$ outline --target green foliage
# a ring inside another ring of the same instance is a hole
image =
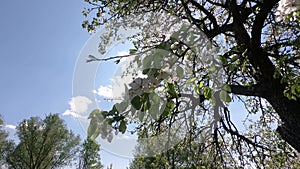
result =
[[[7,132],[6,132],[2,129],[3,123],[3,121],[1,117],[0,118],[0,150],[1,156],[2,158],[3,157],[5,144],[7,140],[6,141],[7,137]],[[1,163],[3,159],[1,158]]]
[[[122,120],[120,123],[119,127],[119,131],[122,133],[125,133],[126,131],[126,127],[127,129],[126,125],[126,121]]]
[[[5,159],[7,155],[7,154],[10,150],[10,149],[12,146],[12,142],[8,140],[8,134],[3,128],[4,123],[1,114],[0,116],[0,166],[4,165],[6,163]]]
[[[196,169],[217,168],[222,169],[220,168],[225,168],[221,160],[216,155],[214,150],[210,148],[209,142],[202,142],[197,140],[193,135],[191,131],[186,139],[181,141],[177,144],[168,150],[160,153],[153,156],[146,156],[153,150],[152,147],[157,145],[153,144],[144,144],[140,142],[139,143],[136,148],[136,155],[134,159],[130,163],[129,169],[144,169],[167,168],[190,169]],[[210,141],[211,137],[206,141]]]
[[[220,90],[220,99],[225,102],[231,102],[231,99],[229,95],[226,91],[222,90],[221,92]]]
[[[101,160],[99,152],[100,150],[100,146],[92,139],[88,137],[84,142],[82,145],[80,152],[79,159],[79,164],[78,169],[99,169],[103,168],[103,165],[101,164]]]
[[[98,109],[93,111],[92,112],[89,116],[89,119],[91,119],[90,124],[88,128],[88,137],[92,137],[90,138],[94,139],[99,135],[100,131],[98,126],[98,122],[101,121],[103,121],[103,115],[107,113],[106,112],[102,112],[102,115]]]
[[[66,129],[66,125],[64,123],[57,114],[50,114],[43,120],[37,117],[33,117],[27,120],[23,120],[17,127],[17,134],[20,141],[8,155],[6,160],[10,168],[18,169],[22,169],[26,168],[30,169],[43,168],[47,169],[54,168],[62,167],[70,165],[76,154],[77,154],[79,141],[79,136],[75,136],[72,132]]]
[[[139,110],[141,109],[143,103],[140,96],[135,96],[131,101],[132,106],[136,109]]]

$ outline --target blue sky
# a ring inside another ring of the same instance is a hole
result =
[[[1,94],[0,99],[1,103],[1,110],[7,123],[14,123],[16,119],[20,119],[34,115],[39,115],[51,112],[58,113],[64,110],[68,106],[67,102],[72,95],[72,90],[71,85],[74,66],[80,50],[89,36],[80,26],[82,21],[81,10],[84,4],[79,1],[76,3],[70,0],[58,1],[1,1],[0,16],[2,24],[0,34],[1,43],[0,47],[1,51],[0,73],[1,81],[0,86]]]
[[[81,133],[84,140],[85,134],[85,130],[76,118],[62,115],[66,110],[71,109],[69,103],[74,95],[73,75],[77,59],[90,35],[86,31],[81,28],[81,23],[84,18],[81,13],[82,9],[87,5],[81,0],[64,0],[42,1],[37,0],[25,1],[20,0],[16,1],[3,0],[0,4],[0,18],[1,22],[0,35],[0,49],[1,53],[0,70],[0,113],[8,125],[16,125],[21,121],[30,117],[35,116],[45,117],[46,114],[53,113],[59,113],[66,122],[69,128],[76,133]],[[113,163],[114,169],[123,168],[128,163],[128,159],[112,155],[103,150],[101,154],[102,161],[106,165]],[[103,76],[102,79],[105,83],[109,80],[107,76]],[[102,70],[108,70],[103,65]],[[92,96],[92,89],[90,95]]]

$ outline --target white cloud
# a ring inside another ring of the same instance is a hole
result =
[[[104,86],[100,85],[100,86],[97,90],[93,90],[93,94],[94,93],[98,95],[106,98],[111,99],[113,98],[112,86],[111,85],[107,86]]]
[[[117,53],[118,56],[122,56],[130,54],[127,52],[129,51],[121,51]]]
[[[67,110],[61,115],[65,116],[69,116],[68,115],[72,116],[76,118],[85,118],[85,116],[83,116],[75,112],[68,109],[69,110]]]
[[[84,118],[86,117],[81,114],[87,113],[88,107],[92,102],[90,99],[84,96],[76,96],[71,99],[71,101],[69,101],[70,109],[68,109],[61,115],[67,116],[65,115],[70,115],[76,118]]]
[[[135,139],[126,135],[116,135],[115,138],[119,140],[125,140],[130,141],[134,141]]]
[[[129,55],[128,51],[121,51],[117,53],[117,56],[120,56]],[[120,59],[120,63],[125,61],[127,58],[128,57],[125,57]]]
[[[10,129],[15,130],[16,128],[16,126],[14,125],[4,125],[4,127]]]
[[[73,97],[69,103],[70,106],[72,111],[79,113],[85,113],[88,109],[88,105],[92,103],[92,101],[88,98],[84,96],[75,96],[77,97]]]

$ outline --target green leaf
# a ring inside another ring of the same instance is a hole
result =
[[[169,51],[171,48],[171,44],[170,44],[166,42],[163,42],[158,45],[158,49],[161,49]]]
[[[108,115],[114,115],[118,114],[118,110],[116,106],[114,105],[112,109],[108,112]]]
[[[151,93],[150,95],[151,99],[154,104],[159,104],[161,101],[160,97],[155,93]]]
[[[100,116],[100,113],[99,116],[97,113],[97,116],[100,120],[100,117],[107,118],[106,117],[108,116],[108,112],[106,111],[102,111]],[[103,118],[101,118],[101,119],[102,119]]]
[[[151,104],[148,98],[144,103],[143,105],[142,103],[142,111],[145,111],[150,109],[151,108]]]
[[[150,110],[149,108],[149,113],[152,119],[157,120],[158,115],[159,111],[159,105],[154,105],[156,106],[151,106]]]
[[[127,126],[126,125],[126,121],[124,120],[123,119],[120,123],[119,127],[119,131],[123,134],[125,133]]]
[[[193,90],[198,94],[202,93],[201,92],[201,91],[198,85],[194,84],[193,86]]]
[[[86,10],[83,10],[82,12],[83,16],[87,17],[88,14]]]
[[[96,124],[98,124],[96,119],[92,119],[89,125],[88,130],[88,137],[95,138],[99,136],[99,132],[97,132],[98,128],[98,125]]]
[[[102,123],[100,127],[100,129],[101,137],[105,138],[108,134],[107,127],[107,123]],[[95,138],[96,138],[96,137],[95,136]]]
[[[213,73],[217,72],[216,71],[216,67],[217,66],[213,65],[208,69]]]
[[[198,79],[199,78],[196,77],[189,79],[186,81],[186,85],[188,85],[192,83]]]
[[[171,98],[177,98],[178,97],[177,93],[175,89],[175,85],[172,83],[167,83],[167,88],[168,90],[167,91],[169,94]]]
[[[142,63],[143,61],[143,67],[151,67],[151,65],[153,62],[155,56],[153,55],[148,55],[150,56],[146,56],[143,60]]]
[[[230,93],[231,91],[231,87],[230,86],[226,84],[227,85],[224,85],[223,89],[228,92]]]
[[[170,116],[171,114],[170,110],[166,107],[161,115],[163,117]]]
[[[234,71],[235,70],[235,66],[231,64],[228,66],[229,71]]]
[[[161,113],[161,117],[171,116],[169,115],[171,115],[171,111],[169,111],[175,107],[175,106],[173,101],[168,101],[170,102],[166,102],[160,107],[164,108],[163,112]]]
[[[141,110],[140,109],[142,105],[141,99],[140,96],[135,96],[131,101],[132,106],[137,110]]]
[[[100,130],[97,128],[93,135],[92,134],[91,139],[95,140],[100,134]]]
[[[182,78],[184,74],[184,71],[182,67],[178,66],[176,69],[177,76],[180,78]]]
[[[172,44],[171,47],[172,50],[178,50],[179,48],[179,46],[178,45]]]
[[[204,97],[208,99],[210,99],[212,96],[212,92],[211,88],[207,87],[205,87],[204,90]]]
[[[223,64],[227,65],[228,64],[227,60],[224,56],[220,55],[219,57],[218,55],[218,59],[222,61]]]
[[[274,79],[278,79],[280,76],[280,71],[277,69],[276,69],[273,76]]]
[[[142,111],[138,111],[138,117],[141,123],[143,121],[145,114],[146,113]]]
[[[209,100],[212,105],[215,105],[216,101],[214,96],[212,95],[210,99]]]
[[[202,80],[199,84],[198,88],[199,87],[200,90],[204,85],[204,82]]]
[[[134,54],[139,50],[135,49],[129,49],[129,53],[130,55]]]
[[[91,119],[99,114],[100,114],[100,110],[98,109],[96,109],[92,111],[89,116],[88,119]]]
[[[146,69],[145,68],[142,72],[142,74],[146,75],[150,70],[150,68]]]
[[[296,89],[296,91],[299,95],[300,93],[300,85],[298,85]]]
[[[239,55],[234,55],[231,59],[231,61],[232,63],[239,59]]]
[[[178,39],[172,36],[171,35],[170,39],[172,43],[178,42]]]
[[[219,95],[220,95],[220,99],[225,102],[231,102],[231,99],[229,95],[226,91],[222,90]]]
[[[160,69],[152,68],[146,68],[148,69],[143,69],[142,73],[145,75],[147,74],[151,76],[153,75],[154,77],[158,77],[157,76],[159,73]]]
[[[116,103],[115,105],[116,109],[120,112],[124,112],[128,106],[128,103],[125,101],[124,101],[120,103]]]

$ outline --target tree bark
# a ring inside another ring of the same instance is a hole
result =
[[[274,92],[274,95],[267,99],[275,110],[276,112],[279,116],[282,122],[283,123],[278,126],[277,130],[283,139],[299,152],[300,152],[300,100],[294,101],[296,100],[290,100],[284,96],[283,97],[283,93],[278,93],[277,91],[276,95]],[[276,89],[273,90],[276,91]]]
[[[235,1],[231,1],[230,7],[232,11],[233,17],[233,32],[234,32],[236,41],[240,44],[243,44],[248,51],[249,60],[251,64],[255,70],[261,73],[259,77],[256,79],[259,84],[251,89],[248,87],[231,86],[233,87],[233,93],[249,96],[256,96],[265,98],[271,104],[275,111],[279,116],[281,120],[282,124],[280,124],[277,130],[284,140],[288,143],[300,153],[300,97],[297,101],[291,100],[284,96],[284,91],[287,85],[279,81],[282,77],[274,80],[275,67],[272,62],[268,57],[268,53],[263,50],[261,46],[261,42],[262,30],[267,17],[271,11],[273,7],[277,4],[279,0],[270,0],[262,2],[261,8],[259,12],[256,16],[253,25],[252,24],[251,39],[242,23],[241,14],[237,12],[239,8]]]

